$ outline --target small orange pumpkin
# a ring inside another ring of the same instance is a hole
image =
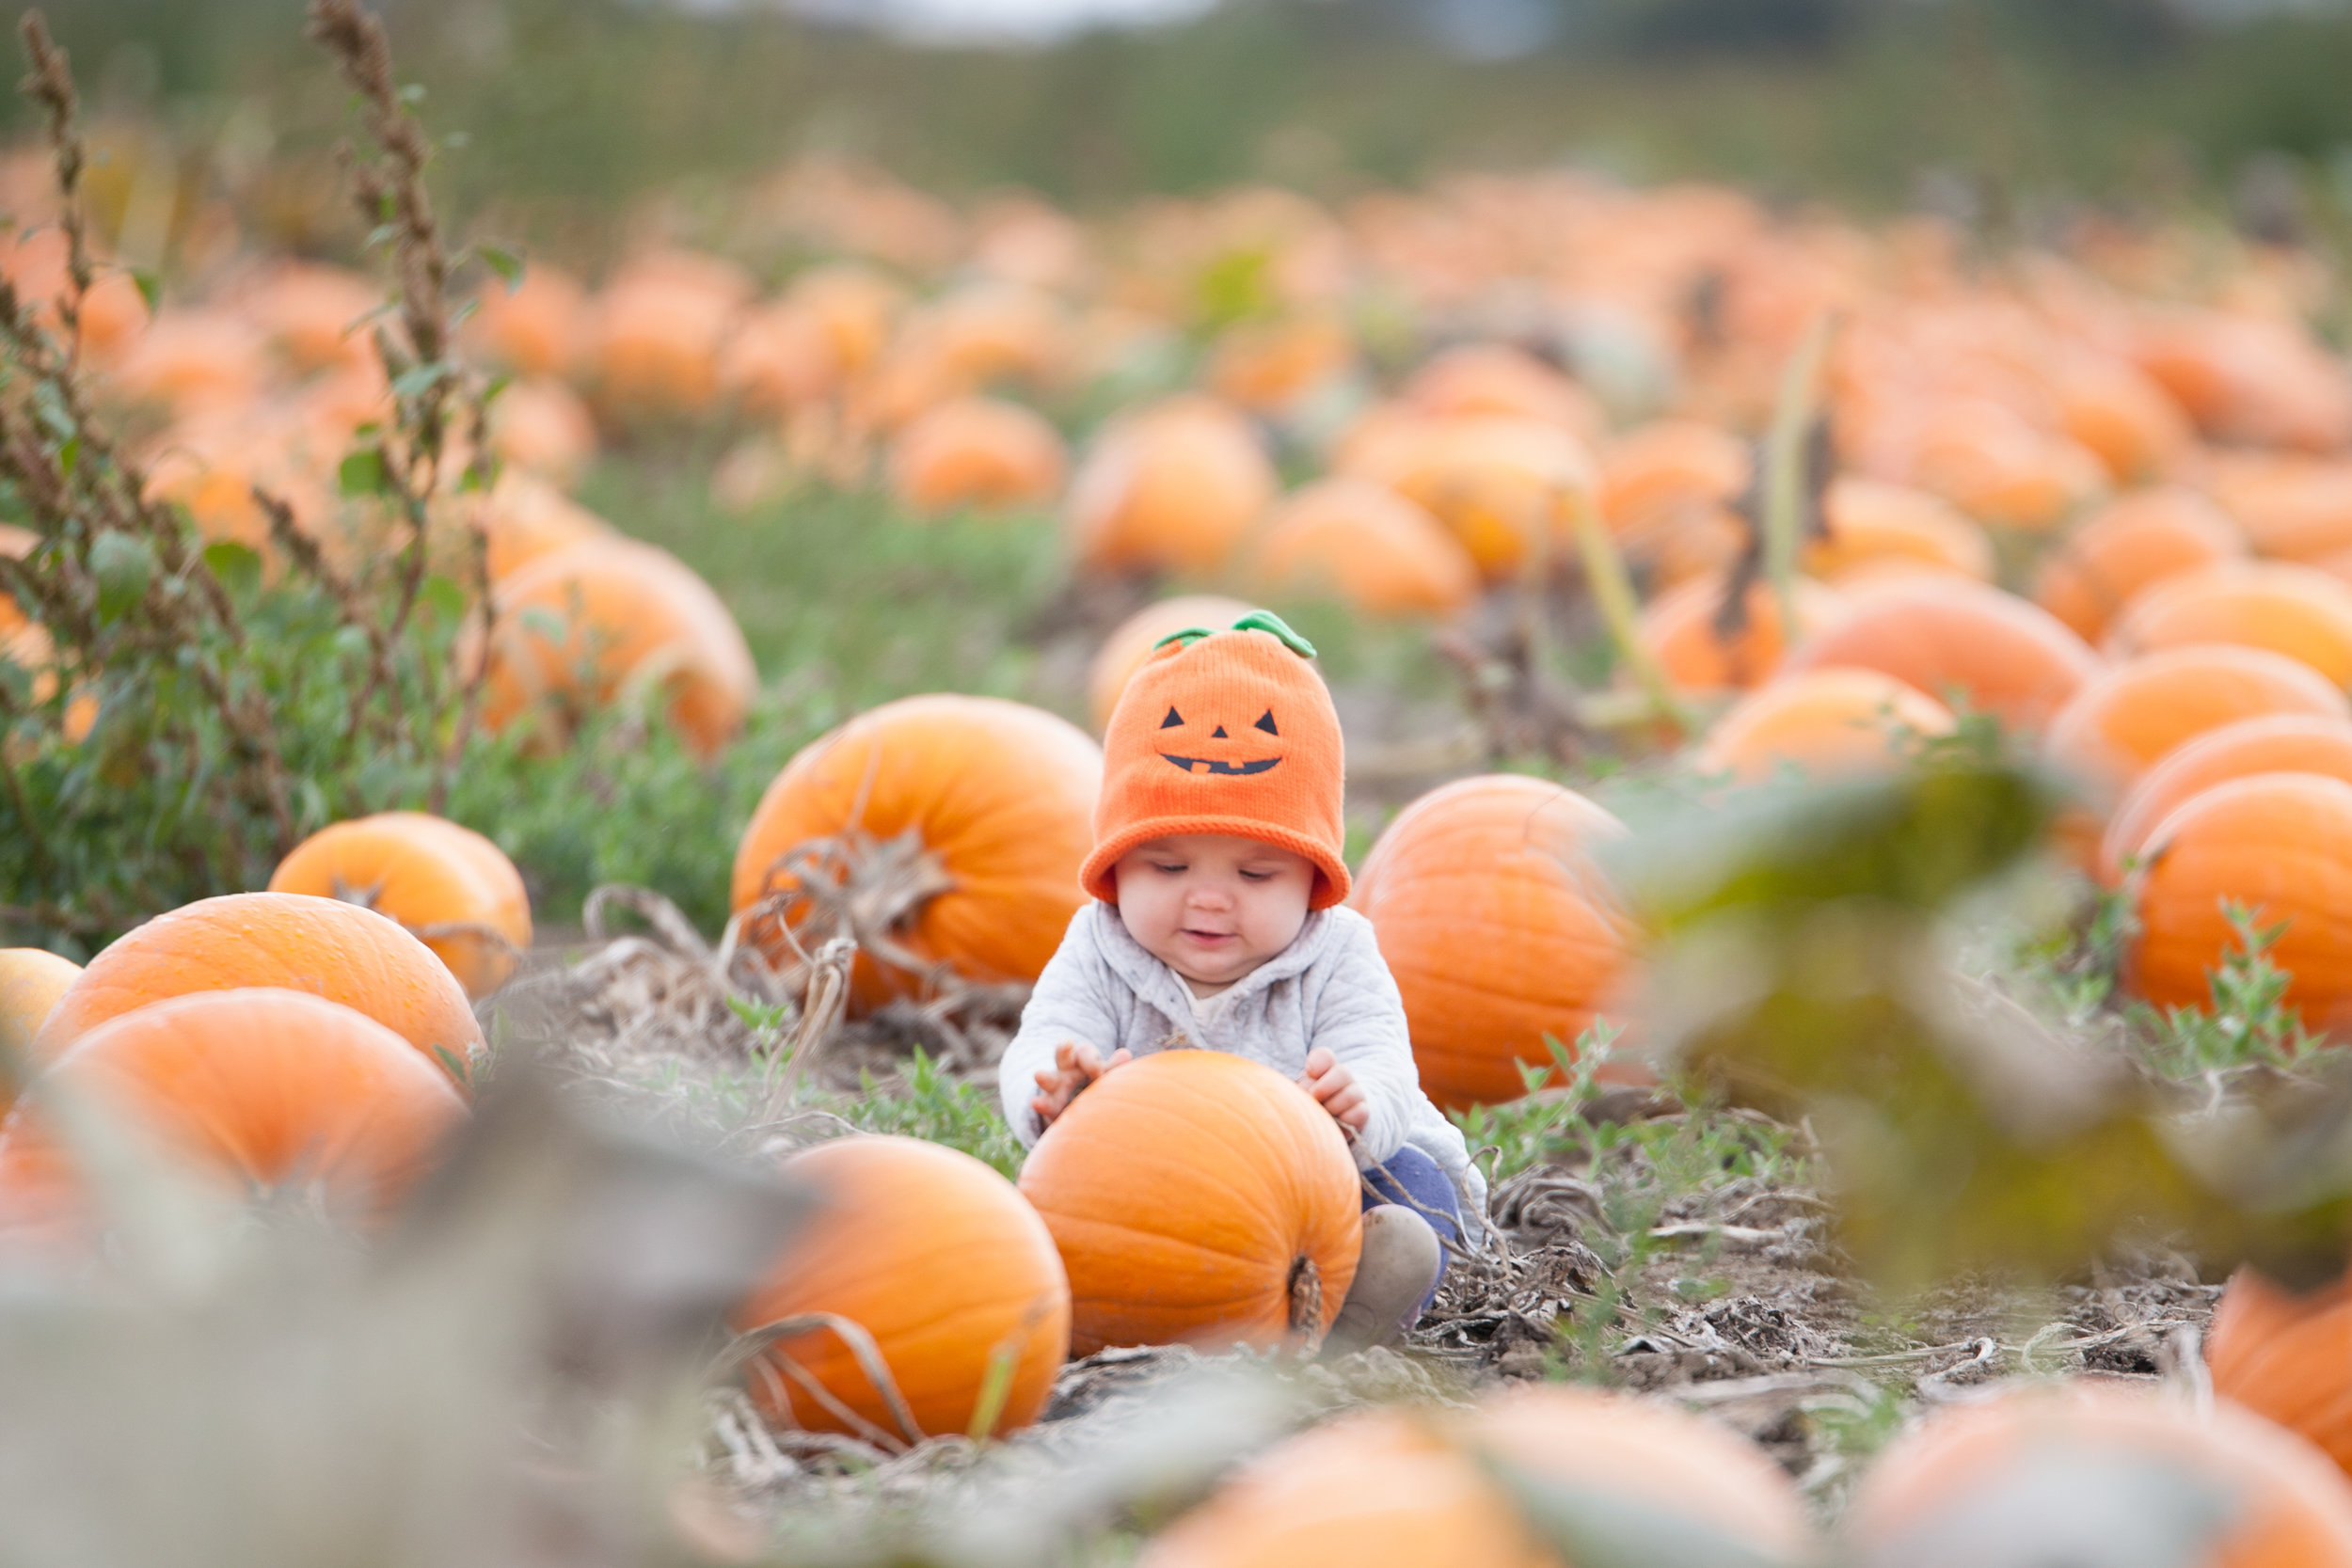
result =
[[[2145,323],[2133,348],[2139,365],[2168,390],[2207,436],[2223,443],[2327,452],[2352,444],[2352,387],[2339,363],[2296,324],[2212,310],[2183,310]]]
[[[888,973],[861,955],[854,993],[863,1007],[923,987],[922,968],[943,963],[970,980],[1034,981],[1086,898],[1077,873],[1093,842],[1092,816],[1102,780],[1102,752],[1092,739],[1056,715],[1003,699],[940,694],[901,699],[864,714],[802,750],[770,784],[743,834],[734,864],[731,903],[738,912],[772,896],[795,927],[812,916],[811,904],[783,862],[796,848],[825,839],[846,859],[858,854],[844,840],[853,830],[880,847],[861,867],[835,867],[846,876],[888,873],[899,905],[877,917],[884,928],[868,934],[897,942],[918,971]],[[790,949],[770,913],[753,920],[745,934],[783,963]]]
[[[1949,708],[1893,677],[1867,669],[1831,668],[1786,675],[1748,695],[1718,720],[1695,754],[1692,765],[1700,773],[1728,775],[1736,784],[1752,784],[1768,782],[1788,768],[1817,779],[1897,768],[1907,746],[1953,733],[1957,722]]]
[[[599,405],[625,416],[692,415],[709,408],[720,392],[719,366],[729,328],[751,294],[751,280],[733,265],[705,255],[672,251],[638,257],[614,277],[590,309],[587,335],[589,366]]]
[[[493,360],[526,377],[560,376],[570,372],[586,340],[590,323],[585,291],[577,279],[551,265],[533,261],[516,286],[510,290],[501,281],[486,286],[479,297],[479,309],[465,327],[466,339]]]
[[[1823,499],[1824,536],[1804,546],[1802,565],[1810,576],[1834,584],[1861,571],[1900,564],[1989,581],[1995,572],[1993,546],[1984,530],[1943,499],[1921,489],[1848,475],[1832,483]]]
[[[1977,709],[1995,715],[2013,731],[2036,733],[2103,667],[2100,657],[2082,640],[2042,609],[1996,588],[1950,575],[1911,575],[1873,580],[1851,591],[1847,613],[1793,651],[1783,668],[1788,674],[1842,665],[1877,670],[1944,702],[1956,692]]]
[[[1972,1505],[1995,1509],[2053,1458],[2077,1461],[2092,1475],[2106,1476],[2119,1465],[2144,1465],[2150,1486],[2163,1486],[2183,1471],[2235,1506],[2212,1554],[2198,1560],[2199,1568],[2329,1568],[2352,1560],[2352,1491],[2324,1455],[2293,1434],[2225,1402],[2201,1415],[2153,1392],[2080,1383],[2008,1391],[1979,1403],[1946,1406],[1882,1451],[1865,1477],[1844,1518],[1844,1535],[1855,1568],[1911,1568],[1937,1544],[1938,1528],[1967,1516]],[[1994,1514],[1985,1521],[2025,1553],[2036,1522]],[[2049,1561],[2063,1560],[2068,1537],[2051,1539]]]
[[[476,1000],[494,992],[511,976],[520,953],[531,945],[532,930],[528,895],[520,874],[496,844],[469,829],[425,813],[391,812],[330,825],[299,844],[273,871],[268,891],[332,897],[386,914],[420,937]]]
[[[1206,573],[1226,562],[1279,489],[1276,471],[1247,421],[1225,405],[1203,397],[1183,395],[1117,419],[1106,427],[1072,483],[1067,503],[1067,525],[1073,551],[1080,564],[1098,571],[1166,570]]]
[[[860,1421],[901,1440],[967,1433],[993,1379],[1005,1379],[991,1432],[1003,1433],[1032,1423],[1043,1410],[1070,1345],[1071,1290],[1055,1241],[1037,1212],[1004,1177],[966,1153],[910,1137],[858,1135],[824,1142],[785,1157],[780,1170],[811,1187],[822,1207],[732,1318],[739,1332],[814,1312],[848,1318],[868,1332],[919,1433],[908,1433],[838,1333],[821,1328],[779,1338],[751,1367],[750,1385],[768,1413],[804,1429],[855,1432]],[[801,1379],[812,1380],[856,1419],[846,1419],[815,1396]]]
[[[1740,626],[1726,636],[1719,627],[1727,587],[1721,576],[1682,583],[1657,597],[1642,612],[1638,639],[1678,689],[1700,695],[1753,688],[1771,677],[1785,657],[1788,640],[1784,636],[1780,600],[1768,582],[1753,583],[1746,594]],[[1798,579],[1792,595],[1800,639],[1832,624],[1845,608],[1844,595],[1811,579]]]
[[[1600,461],[1598,501],[1611,531],[1629,538],[1658,527],[1672,527],[1690,513],[1722,506],[1737,499],[1750,482],[1753,465],[1747,444],[1720,427],[1698,420],[1666,420],[1629,432],[1606,450]]]
[[[667,718],[689,746],[707,760],[721,752],[742,726],[757,685],[756,669],[735,619],[705,580],[665,551],[633,540],[617,537],[567,546],[530,561],[496,583],[497,618],[482,720],[494,732],[532,712],[564,725],[582,705],[607,705],[633,689],[648,686],[668,692]],[[591,685],[580,689],[584,666]]]
[[[17,1196],[46,1190],[54,1208],[39,1220],[71,1227],[77,1204],[69,1159],[40,1126],[41,1085],[51,1082],[109,1111],[198,1166],[263,1189],[293,1181],[320,1184],[332,1203],[362,1214],[379,1214],[413,1185],[467,1111],[448,1078],[390,1029],[354,1009],[304,991],[262,988],[205,990],[162,1000],[109,1019],[75,1037],[0,1126],[0,1189]],[[18,1224],[36,1218],[11,1204]]]
[[[2177,808],[2212,786],[2232,779],[2267,772],[2308,772],[2352,782],[2352,721],[2330,715],[2282,713],[2243,720],[2209,730],[2167,752],[2140,776],[2111,817],[2101,848],[2100,872],[2110,885],[2122,879],[2125,861],[2141,853],[2150,833]]]
[[[591,410],[568,386],[552,378],[519,382],[506,388],[492,405],[489,416],[488,446],[509,471],[542,475],[560,483],[571,482],[596,453],[597,436]]]
[[[30,1071],[32,1041],[65,990],[82,972],[80,966],[42,948],[0,948],[0,1073]],[[8,1099],[5,1078],[0,1078],[0,1104]]]
[[[2208,977],[2239,944],[2222,909],[2225,900],[2255,908],[2263,924],[2285,926],[2270,956],[2291,976],[2284,1001],[2315,1031],[2352,1022],[2352,932],[2343,914],[2352,904],[2352,784],[2314,773],[2262,773],[2222,783],[2189,800],[2150,832],[2145,842],[2149,866],[2136,896],[2139,934],[2128,958],[2126,979],[2136,993],[2159,1006],[2200,1006],[2210,1002]]]
[[[2044,756],[2087,790],[2091,807],[2103,816],[2158,759],[2196,736],[2240,720],[2274,714],[2300,714],[2341,720],[2352,711],[2344,697],[2309,666],[2278,654],[2253,648],[2215,645],[2178,648],[2118,663],[2092,679],[2051,722],[2044,736]]]
[[[2286,562],[2227,562],[2166,578],[2136,598],[2115,622],[2107,639],[2108,652],[2117,657],[2195,644],[2229,644],[2270,649],[2311,665],[2339,689],[2352,683],[2352,585],[2320,568]]]
[[[1081,1093],[1046,1131],[1027,1158],[1019,1184],[1051,1230],[1067,1270],[1073,1302],[1072,1354],[1084,1356],[1114,1344],[1276,1345],[1311,1318],[1316,1334],[1328,1329],[1354,1278],[1361,1242],[1360,1180],[1337,1123],[1302,1089],[1261,1063],[1221,1052],[1178,1049],[1152,1053],[1107,1072]]]
[[[1090,717],[1098,734],[1108,727],[1109,719],[1128,683],[1159,642],[1177,632],[1198,627],[1212,629],[1230,626],[1252,612],[1255,607],[1219,595],[1183,595],[1152,603],[1117,626],[1104,640],[1090,665],[1089,686]]]
[[[1357,879],[1350,904],[1372,920],[1380,947],[1402,993],[1423,1088],[1441,1107],[1459,1108],[1517,1099],[1526,1091],[1519,1066],[1550,1064],[1546,1035],[1570,1047],[1616,992],[1629,967],[1635,931],[1590,857],[1595,845],[1623,832],[1618,819],[1579,794],[1541,780],[1513,774],[1458,780],[1420,798],[1395,818],[1375,845]]]
[[[2352,461],[2264,453],[2217,459],[2206,485],[2217,502],[2237,521],[2258,554],[2314,563],[2352,549]]]
[[[1579,384],[1524,350],[1500,343],[1468,343],[1443,351],[1422,365],[1407,382],[1402,392],[1406,403],[1435,418],[1494,416],[1546,423],[1583,442],[1597,439],[1606,428],[1606,418],[1597,399]]]
[[[2240,1268],[2231,1278],[2214,1315],[2203,1347],[2216,1395],[2246,1408],[2314,1444],[2346,1472],[2352,1474],[2352,1281],[2342,1280],[2306,1296],[2292,1296],[2250,1266]]]
[[[1814,1535],[1794,1485],[1755,1446],[1725,1428],[1662,1403],[1558,1384],[1512,1388],[1466,1412],[1391,1408],[1362,1412],[1296,1436],[1251,1462],[1209,1500],[1148,1546],[1138,1568],[1416,1568],[1438,1562],[1459,1568],[1543,1568],[1561,1560],[1541,1546],[1486,1465],[1498,1460],[1535,1477],[1655,1510],[1751,1552],[1759,1563],[1807,1560]]]
[[[1553,560],[1565,560],[1573,547],[1573,506],[1578,497],[1591,498],[1597,483],[1589,455],[1575,437],[1551,423],[1493,413],[1429,419],[1398,428],[1369,448],[1369,454],[1348,470],[1399,491],[1435,515],[1454,533],[1489,580],[1513,578],[1537,549]]]
[[[33,1041],[35,1057],[51,1061],[81,1037],[110,1019],[181,994],[258,987],[303,990],[351,1007],[390,1029],[431,1060],[462,1068],[483,1045],[483,1036],[462,988],[437,958],[396,921],[332,898],[264,891],[221,895],[183,906],[134,928],[97,955],[59,999]]]
[[[2100,640],[2113,618],[2141,591],[2169,578],[2245,556],[2246,545],[2240,531],[2217,506],[2196,491],[2171,487],[2129,493],[2107,504],[2071,531],[2042,563],[2034,587],[2033,599],[2089,641]]]
[[[2077,349],[2061,355],[2050,384],[2064,432],[2099,456],[2117,484],[2143,483],[2173,470],[2193,444],[2193,431],[2185,415],[2163,387],[2125,357]]]
[[[892,492],[910,511],[930,515],[966,507],[993,510],[1050,503],[1061,491],[1068,465],[1063,441],[1050,422],[1031,409],[999,400],[971,396],[944,403],[909,421],[894,439],[889,457]]]
[[[1366,481],[1340,476],[1311,484],[1284,501],[1268,521],[1256,545],[1256,569],[1271,588],[1332,591],[1359,612],[1375,617],[1449,614],[1465,607],[1479,592],[1478,569],[1467,551],[1429,512],[1395,492]]]

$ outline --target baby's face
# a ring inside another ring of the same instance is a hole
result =
[[[1240,979],[1287,947],[1297,936],[1307,917],[1316,874],[1313,863],[1300,855],[1253,840],[1221,835],[1181,835],[1152,841],[1123,855],[1115,867],[1121,922],[1140,944],[1198,988],[1222,989]]]

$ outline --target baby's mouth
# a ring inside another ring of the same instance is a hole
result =
[[[1188,773],[1203,773],[1213,776],[1246,776],[1263,773],[1271,769],[1282,760],[1279,755],[1237,763],[1216,759],[1200,759],[1159,753],[1165,761]]]

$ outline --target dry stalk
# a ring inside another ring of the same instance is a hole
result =
[[[748,1364],[774,1368],[793,1379],[834,1417],[860,1431],[861,1434],[900,1452],[929,1439],[915,1420],[871,1334],[853,1320],[830,1312],[809,1312],[772,1322],[739,1335],[721,1351],[706,1371],[706,1381],[716,1382],[729,1377]],[[831,1331],[847,1348],[898,1425],[901,1435],[895,1437],[855,1414],[785,1354],[766,1354],[781,1341],[821,1331]]]

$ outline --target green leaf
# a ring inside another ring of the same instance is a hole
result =
[[[151,317],[158,311],[162,283],[160,277],[152,269],[135,267],[129,269],[131,277],[141,296]]]
[[[61,476],[69,480],[73,476],[83,447],[82,437],[77,435],[64,443],[59,451],[58,464]]]
[[[435,361],[417,366],[405,372],[391,382],[391,389],[397,398],[407,400],[422,396],[450,376],[453,368],[445,362]]]
[[[221,540],[208,545],[203,551],[203,560],[215,578],[233,594],[250,594],[260,583],[262,561],[259,552],[243,544],[232,540]]]
[[[352,497],[386,494],[389,487],[389,475],[382,451],[375,448],[363,448],[345,456],[339,467],[338,475],[339,487],[342,495]]]
[[[515,253],[502,247],[486,244],[475,246],[477,257],[503,280],[510,294],[517,290],[525,275],[525,261]]]
[[[331,639],[332,645],[338,653],[348,658],[361,658],[367,656],[370,650],[369,639],[364,628],[350,624],[338,628]]]
[[[444,574],[435,574],[426,578],[420,590],[420,601],[431,614],[444,621],[453,623],[462,617],[468,605],[465,592],[455,580]]]
[[[89,556],[90,568],[98,587],[98,613],[102,624],[110,625],[143,599],[157,569],[157,561],[150,545],[144,540],[119,530],[107,530],[91,542]]]

